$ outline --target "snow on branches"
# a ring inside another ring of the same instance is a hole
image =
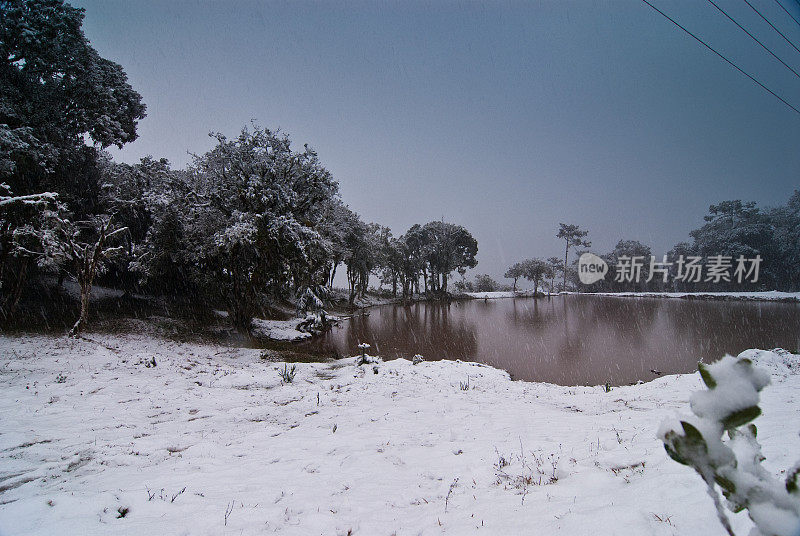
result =
[[[760,415],[759,392],[770,383],[769,373],[754,366],[749,358],[727,356],[714,364],[699,364],[700,375],[708,389],[692,394],[690,406],[694,416],[675,423],[669,422],[662,424],[659,435],[669,456],[675,461],[691,467],[700,474],[716,507],[719,520],[730,535],[734,534],[716,487],[719,487],[729,509],[734,512],[746,510],[755,526],[750,536],[797,536],[800,532],[800,493],[798,489],[799,463],[787,472],[787,478],[782,483],[760,465],[764,458],[756,438],[757,428],[750,422]]]
[[[90,296],[95,277],[105,271],[108,262],[125,251],[123,245],[114,245],[117,238],[128,231],[127,227],[116,225],[111,215],[98,215],[84,221],[74,222],[54,214],[54,230],[46,244],[50,256],[66,268],[80,285],[81,303],[80,315],[69,334],[78,335],[88,322]]]

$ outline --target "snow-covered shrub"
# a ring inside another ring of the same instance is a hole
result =
[[[327,329],[333,324],[324,310],[320,310],[318,313],[307,313],[305,317],[297,326],[297,330],[309,333],[319,333]]]
[[[299,295],[297,306],[299,314],[316,313],[323,311],[323,302],[310,287],[306,287],[304,291]]]
[[[424,358],[422,355],[418,354],[417,354],[413,356],[412,363],[413,365],[417,365],[423,362],[424,362]]]
[[[290,369],[285,362],[284,368],[281,372],[279,369],[279,373],[284,383],[292,383],[295,377],[297,371],[296,369],[296,365],[293,365]]]
[[[362,365],[370,362],[370,357],[367,353],[371,345],[367,343],[359,343],[358,347],[361,353],[357,362],[358,365]]]
[[[764,457],[756,437],[756,426],[749,423],[761,414],[759,406],[759,393],[770,381],[769,373],[755,367],[750,359],[727,356],[712,365],[699,364],[700,375],[708,389],[694,393],[689,401],[693,416],[673,424],[669,422],[662,424],[659,435],[669,456],[679,463],[690,466],[698,472],[708,487],[708,492],[714,501],[719,519],[729,534],[733,532],[717,490],[718,486],[729,509],[735,513],[746,509],[755,526],[750,536],[797,536],[800,532],[800,493],[798,489],[799,463],[789,470],[786,480],[782,482],[761,466]]]

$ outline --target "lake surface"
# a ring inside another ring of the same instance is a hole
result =
[[[656,378],[655,370],[667,374],[693,372],[699,359],[710,363],[727,353],[736,354],[746,349],[782,347],[794,352],[800,348],[800,304],[794,303],[609,297],[571,295],[536,299],[529,298],[455,301],[449,304],[427,303],[382,306],[368,309],[365,315],[348,319],[324,335],[303,345],[305,349],[330,355],[356,355],[360,341],[373,345],[370,353],[390,359],[421,354],[427,359],[457,359],[480,362],[507,370],[514,379],[549,382],[566,385],[626,384]]]

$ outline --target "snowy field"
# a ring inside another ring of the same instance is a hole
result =
[[[425,362],[415,365],[403,360],[357,366],[353,358],[332,363],[298,364],[293,383],[281,383],[282,364],[261,361],[258,350],[181,343],[141,336],[89,335],[88,341],[36,336],[0,337],[0,535],[139,535],[360,534],[364,535],[493,534],[637,535],[724,534],[697,474],[668,459],[655,433],[663,419],[688,411],[688,394],[702,386],[698,374],[662,377],[648,384],[611,389],[512,382],[504,371],[464,362]],[[770,471],[791,467],[800,451],[797,356],[748,350],[748,354],[772,373],[772,384],[763,392],[763,415],[756,420]],[[744,513],[733,516],[737,533],[746,534],[751,524]]]

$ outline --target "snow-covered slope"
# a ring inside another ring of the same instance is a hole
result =
[[[135,336],[90,335],[90,341],[43,337],[0,337],[0,535],[98,534],[155,535],[328,534],[396,535],[419,534],[723,534],[698,475],[668,458],[655,434],[662,419],[686,411],[690,392],[702,386],[697,374],[663,377],[647,384],[604,391],[602,387],[568,387],[510,381],[505,371],[463,362],[429,361],[414,365],[404,359],[358,367],[352,358],[333,363],[299,364],[293,383],[281,384],[283,364],[260,361],[257,350],[187,344]],[[769,469],[787,468],[800,450],[797,356],[750,351],[749,356],[765,363],[773,373],[773,384],[764,391],[759,429]],[[735,527],[745,534],[750,521],[742,513],[734,517]]]

